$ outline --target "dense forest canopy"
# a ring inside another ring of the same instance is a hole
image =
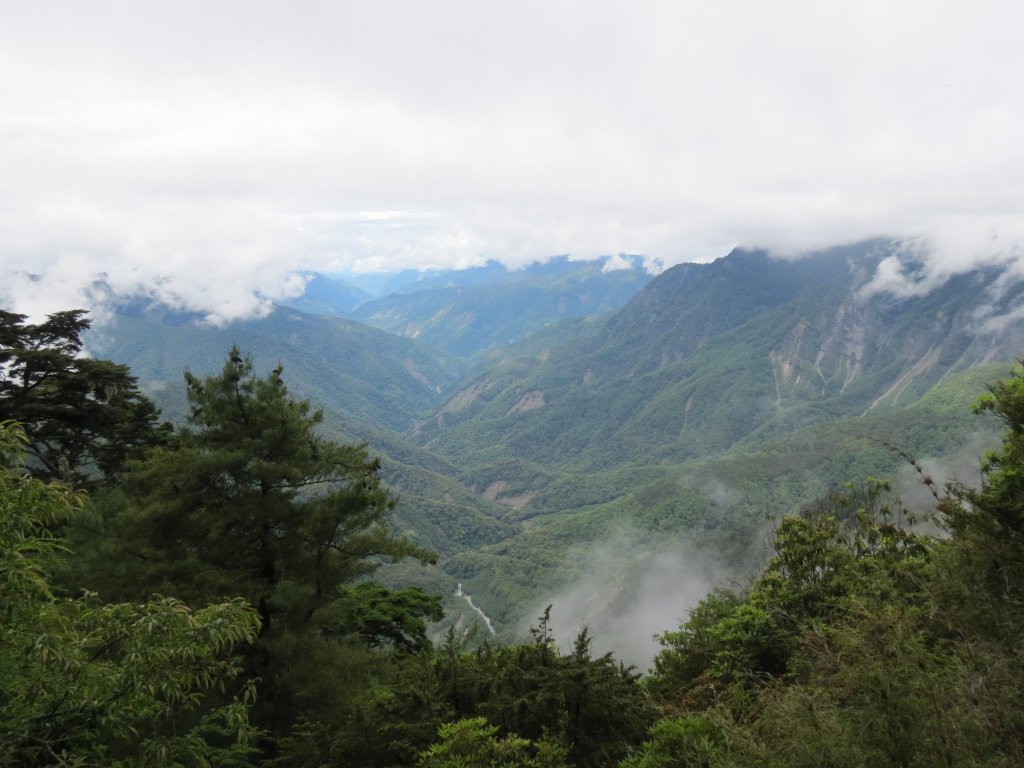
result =
[[[433,643],[426,627],[441,616],[437,595],[373,583],[380,564],[395,560],[429,561],[435,555],[389,526],[394,503],[365,447],[326,440],[317,430],[320,413],[289,394],[281,368],[259,378],[249,357],[232,348],[220,372],[205,378],[186,373],[189,423],[171,432],[122,367],[77,357],[82,313],[63,313],[38,327],[4,314],[0,443],[0,689],[0,765],[525,766],[1016,766],[1024,755],[1024,366],[993,386],[976,407],[1001,419],[1005,430],[1001,446],[986,457],[980,485],[950,484],[936,492],[931,534],[914,523],[884,482],[862,477],[773,527],[771,560],[749,585],[707,595],[677,628],[665,627],[654,668],[645,675],[593,650],[586,628],[569,648],[558,648],[545,611],[524,643],[502,644],[452,631]],[[75,421],[79,406],[95,421]]]

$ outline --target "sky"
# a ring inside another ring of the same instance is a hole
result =
[[[1024,234],[1024,5],[1015,2],[922,0],[602,2],[598,0],[279,2],[65,2],[0,0],[0,306],[31,314],[101,303],[104,291],[147,296],[222,322],[263,310],[269,301],[302,291],[296,270],[365,271],[471,266],[494,258],[513,267],[563,253],[577,259],[632,252],[666,265],[714,259],[736,246],[765,247],[785,256],[875,236],[901,238],[926,254],[935,279],[984,261],[1018,260]]]

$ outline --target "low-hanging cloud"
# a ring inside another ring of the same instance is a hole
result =
[[[46,3],[10,4],[0,16],[0,257],[3,304],[35,313],[96,299],[95,280],[207,314],[214,323],[258,312],[301,287],[287,278],[294,270],[464,266],[495,258],[514,266],[559,253],[579,258],[637,252],[667,264],[716,258],[738,243],[788,253],[880,235],[926,243],[926,266],[910,277],[890,264],[880,273],[875,289],[919,291],[970,263],[1015,260],[1021,242],[1024,111],[1016,76],[1024,67],[1024,10],[993,0],[936,7],[930,3],[636,3],[620,6],[575,2],[393,4],[239,2],[178,3],[103,2],[54,10]]]
[[[999,430],[994,418],[990,430],[979,431],[969,438],[963,448],[948,456],[915,459],[917,466],[904,465],[897,473],[892,484],[893,493],[913,516],[925,525],[935,520],[937,500],[935,494],[943,495],[947,483],[956,483],[971,487],[980,487],[983,480],[982,467],[986,453],[997,448],[999,444]]]
[[[533,608],[531,618],[540,615],[546,605],[551,605],[550,622],[554,638],[562,652],[570,651],[576,636],[585,628],[590,632],[594,654],[614,652],[616,658],[645,671],[651,665],[660,646],[655,636],[677,629],[696,605],[714,589],[732,586],[749,577],[751,563],[761,563],[767,552],[760,531],[752,532],[749,556],[745,558],[734,553],[731,559],[709,546],[698,546],[681,538],[669,548],[653,549],[649,540],[638,532],[623,529],[596,545],[581,547],[567,555],[567,561],[575,563],[586,575],[550,594]]]
[[[21,311],[34,316],[61,308],[88,307],[101,310],[109,297],[149,300],[177,310],[201,312],[213,325],[266,312],[273,300],[301,294],[305,281],[298,273],[303,235],[292,224],[243,204],[206,200],[202,204],[180,201],[149,206],[116,207],[70,201],[35,212],[33,225],[43,235],[29,248],[8,244],[5,263],[9,267],[2,298]],[[45,251],[45,258],[35,248]]]
[[[952,277],[983,267],[998,267],[1004,270],[1003,279],[993,285],[995,299],[1000,289],[1019,280],[1024,269],[1024,218],[1006,222],[995,218],[979,217],[969,220],[950,219],[935,225],[928,235],[908,236],[899,243],[892,254],[881,260],[874,276],[860,291],[865,298],[878,293],[888,293],[901,298],[921,296],[942,285]]]

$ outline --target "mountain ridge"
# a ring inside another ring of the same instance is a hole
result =
[[[1024,342],[1024,329],[1018,321],[995,335],[975,322],[980,307],[989,306],[998,272],[990,270],[956,276],[921,297],[861,296],[875,265],[888,254],[875,243],[789,262],[772,259],[763,252],[738,252],[707,265],[680,265],[661,274],[597,330],[566,347],[556,347],[543,359],[521,360],[490,371],[463,387],[453,398],[476,394],[454,410],[451,398],[420,431],[419,441],[444,455],[488,456],[500,440],[499,452],[547,466],[571,463],[597,469],[615,464],[615,453],[641,458],[641,462],[676,461],[827,418],[852,415],[911,401],[944,376],[996,359],[1011,360]],[[1009,311],[1022,296],[1019,282],[998,299],[1002,310]],[[525,396],[539,407],[516,408]]]
[[[461,580],[500,630],[511,633],[551,588],[594,576],[572,553],[597,551],[618,525],[631,531],[624,562],[672,542],[690,541],[713,547],[742,547],[765,513],[782,514],[844,480],[891,476],[902,461],[885,442],[910,455],[952,454],[975,438],[967,404],[982,391],[979,376],[997,377],[1024,348],[1024,282],[993,267],[953,276],[928,290],[878,291],[879,265],[902,254],[899,243],[877,240],[783,261],[763,251],[737,250],[711,263],[678,265],[645,282],[621,308],[602,314],[536,322],[517,311],[512,342],[462,351],[449,323],[444,350],[354,321],[277,308],[268,318],[219,330],[198,328],[183,318],[140,315],[126,320],[104,353],[130,364],[144,382],[168,381],[172,367],[217,367],[231,341],[259,354],[261,367],[283,360],[290,388],[325,408],[325,428],[342,439],[368,443],[381,454],[387,483],[401,496],[395,524],[406,534],[441,553],[438,567],[419,574],[403,570],[393,577],[446,588]],[[460,296],[482,313],[499,305],[486,299],[493,287],[414,290],[401,300],[424,303]],[[155,347],[177,350],[160,363],[161,378],[153,375]],[[902,267],[913,278],[914,263]]]

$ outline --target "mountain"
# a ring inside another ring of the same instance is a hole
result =
[[[422,412],[438,404],[461,372],[446,356],[408,340],[344,319],[305,314],[279,306],[269,316],[218,328],[199,324],[198,318],[153,307],[132,306],[87,336],[89,352],[127,364],[169,419],[183,422],[187,406],[182,372],[187,368],[200,377],[219,371],[233,343],[252,356],[260,376],[280,363],[284,366],[283,378],[293,397],[309,399],[314,407],[324,408],[323,432],[335,440],[366,444],[372,455],[381,457],[383,479],[398,499],[394,523],[402,533],[444,556],[502,540],[521,532],[521,523],[506,519],[507,508],[474,492],[460,481],[457,467],[402,438]],[[381,578],[405,585],[420,585],[450,596],[455,592],[456,580],[439,568],[404,565],[383,570]],[[461,611],[461,600],[446,600],[451,611]]]
[[[654,617],[646,637],[685,615],[694,600],[716,585],[742,584],[770,555],[763,542],[770,520],[795,511],[835,490],[873,478],[890,479],[920,519],[928,520],[935,503],[927,487],[903,454],[913,457],[938,488],[948,479],[975,480],[985,452],[997,445],[1000,426],[995,419],[972,416],[970,407],[992,382],[1008,374],[1010,363],[991,363],[946,378],[911,406],[863,416],[825,421],[764,442],[678,463],[628,467],[591,473],[548,470],[543,474],[524,475],[510,462],[512,478],[548,481],[536,494],[510,482],[506,488],[511,498],[532,498],[515,512],[523,522],[522,530],[500,541],[464,550],[448,558],[442,565],[510,637],[523,632],[528,622],[552,603],[560,639],[569,640],[582,624],[593,628],[601,648],[624,647],[644,628],[630,625],[642,615]],[[650,660],[654,648],[649,646],[634,658]]]
[[[519,273],[490,265],[469,274],[431,275],[384,299],[366,301],[354,313],[396,330],[394,334],[354,321],[277,308],[269,317],[220,329],[200,328],[192,318],[146,310],[130,312],[90,341],[91,351],[128,363],[169,412],[182,413],[182,395],[170,395],[183,367],[202,373],[217,368],[232,341],[255,353],[262,371],[282,360],[289,389],[325,408],[325,430],[342,439],[364,442],[383,457],[384,478],[400,496],[396,522],[405,533],[439,551],[439,567],[415,572],[400,566],[383,574],[397,583],[421,583],[451,594],[459,581],[508,637],[552,601],[573,621],[606,622],[626,605],[641,604],[655,571],[681,552],[729,564],[728,573],[738,578],[766,554],[750,541],[767,516],[787,513],[847,481],[898,477],[908,455],[921,457],[980,456],[994,425],[972,418],[969,406],[1024,348],[1024,283],[995,267],[956,276],[926,291],[898,244],[875,240],[783,261],[761,251],[737,250],[710,264],[682,264],[655,276],[602,272],[600,265],[562,261]],[[880,264],[890,272],[895,260],[907,279],[897,294],[877,289]]]
[[[1024,345],[1024,326],[1017,320],[999,328],[979,321],[980,313],[1008,317],[1020,302],[1024,284],[1002,285],[999,271],[986,270],[959,276],[919,297],[864,292],[878,263],[890,254],[891,246],[874,243],[826,252],[795,261],[776,260],[761,252],[737,251],[711,264],[684,264],[668,270],[639,292],[622,310],[565,346],[554,345],[535,357],[507,360],[463,386],[420,427],[419,443],[463,466],[515,460],[553,468],[598,471],[624,465],[675,463],[760,441],[829,419],[853,416],[911,403],[944,377],[991,360],[1012,360]]]
[[[589,261],[572,261],[566,256],[558,256],[533,262],[520,268],[510,268],[495,260],[489,260],[485,264],[466,268],[446,269],[407,270],[391,273],[337,273],[330,276],[343,280],[364,290],[377,298],[397,293],[411,293],[442,288],[470,288],[537,278],[551,279],[570,274],[584,264],[594,264],[607,274],[620,270],[644,268],[644,261],[642,257],[620,254],[617,258],[605,257]]]
[[[336,414],[397,432],[409,431],[422,411],[441,402],[441,394],[457,380],[462,368],[448,356],[387,333],[347,320],[307,314],[278,306],[268,316],[217,328],[184,321],[176,316],[166,323],[163,314],[120,315],[87,338],[90,351],[128,364],[144,388],[154,393],[179,382],[185,367],[202,376],[219,369],[232,343],[254,356],[260,372],[268,371],[280,362],[285,364],[285,379],[294,396],[306,398]],[[173,417],[183,414],[183,400],[179,399]],[[163,401],[164,408],[175,408],[175,401]]]
[[[424,276],[425,272],[415,269],[407,269],[396,272],[364,273],[341,272],[327,274],[331,278],[341,280],[354,286],[375,298],[401,291],[404,287],[414,284]]]
[[[372,298],[371,294],[348,281],[314,272],[305,272],[302,276],[306,281],[303,295],[279,302],[283,306],[289,307],[306,313],[342,317],[349,315],[358,305]]]
[[[1019,320],[1023,285],[994,268],[961,275],[917,296],[871,290],[878,265],[899,251],[893,243],[871,242],[783,262],[762,252],[738,250],[713,263],[679,265],[657,277],[616,314],[572,328],[572,342],[562,343],[554,336],[527,338],[489,368],[481,369],[417,428],[418,444],[458,466],[464,484],[508,506],[524,530],[507,540],[457,553],[444,564],[501,626],[513,627],[551,601],[565,603],[574,621],[604,616],[646,581],[640,565],[688,541],[732,564],[757,560],[749,549],[750,530],[762,524],[766,514],[782,515],[848,481],[897,476],[907,465],[904,456],[943,457],[966,449],[976,465],[995,426],[972,417],[969,408],[989,383],[1004,375],[1024,344],[1024,328]],[[578,605],[574,584],[605,586]]]
[[[608,270],[609,261],[573,262],[564,257],[542,264],[535,264],[518,271],[494,264],[472,269],[425,275],[414,284],[404,286],[399,292],[363,303],[352,312],[354,319],[395,334],[412,338],[471,361],[486,353],[519,340],[525,333],[562,319],[587,317],[617,310],[653,278],[635,258],[625,268]]]

